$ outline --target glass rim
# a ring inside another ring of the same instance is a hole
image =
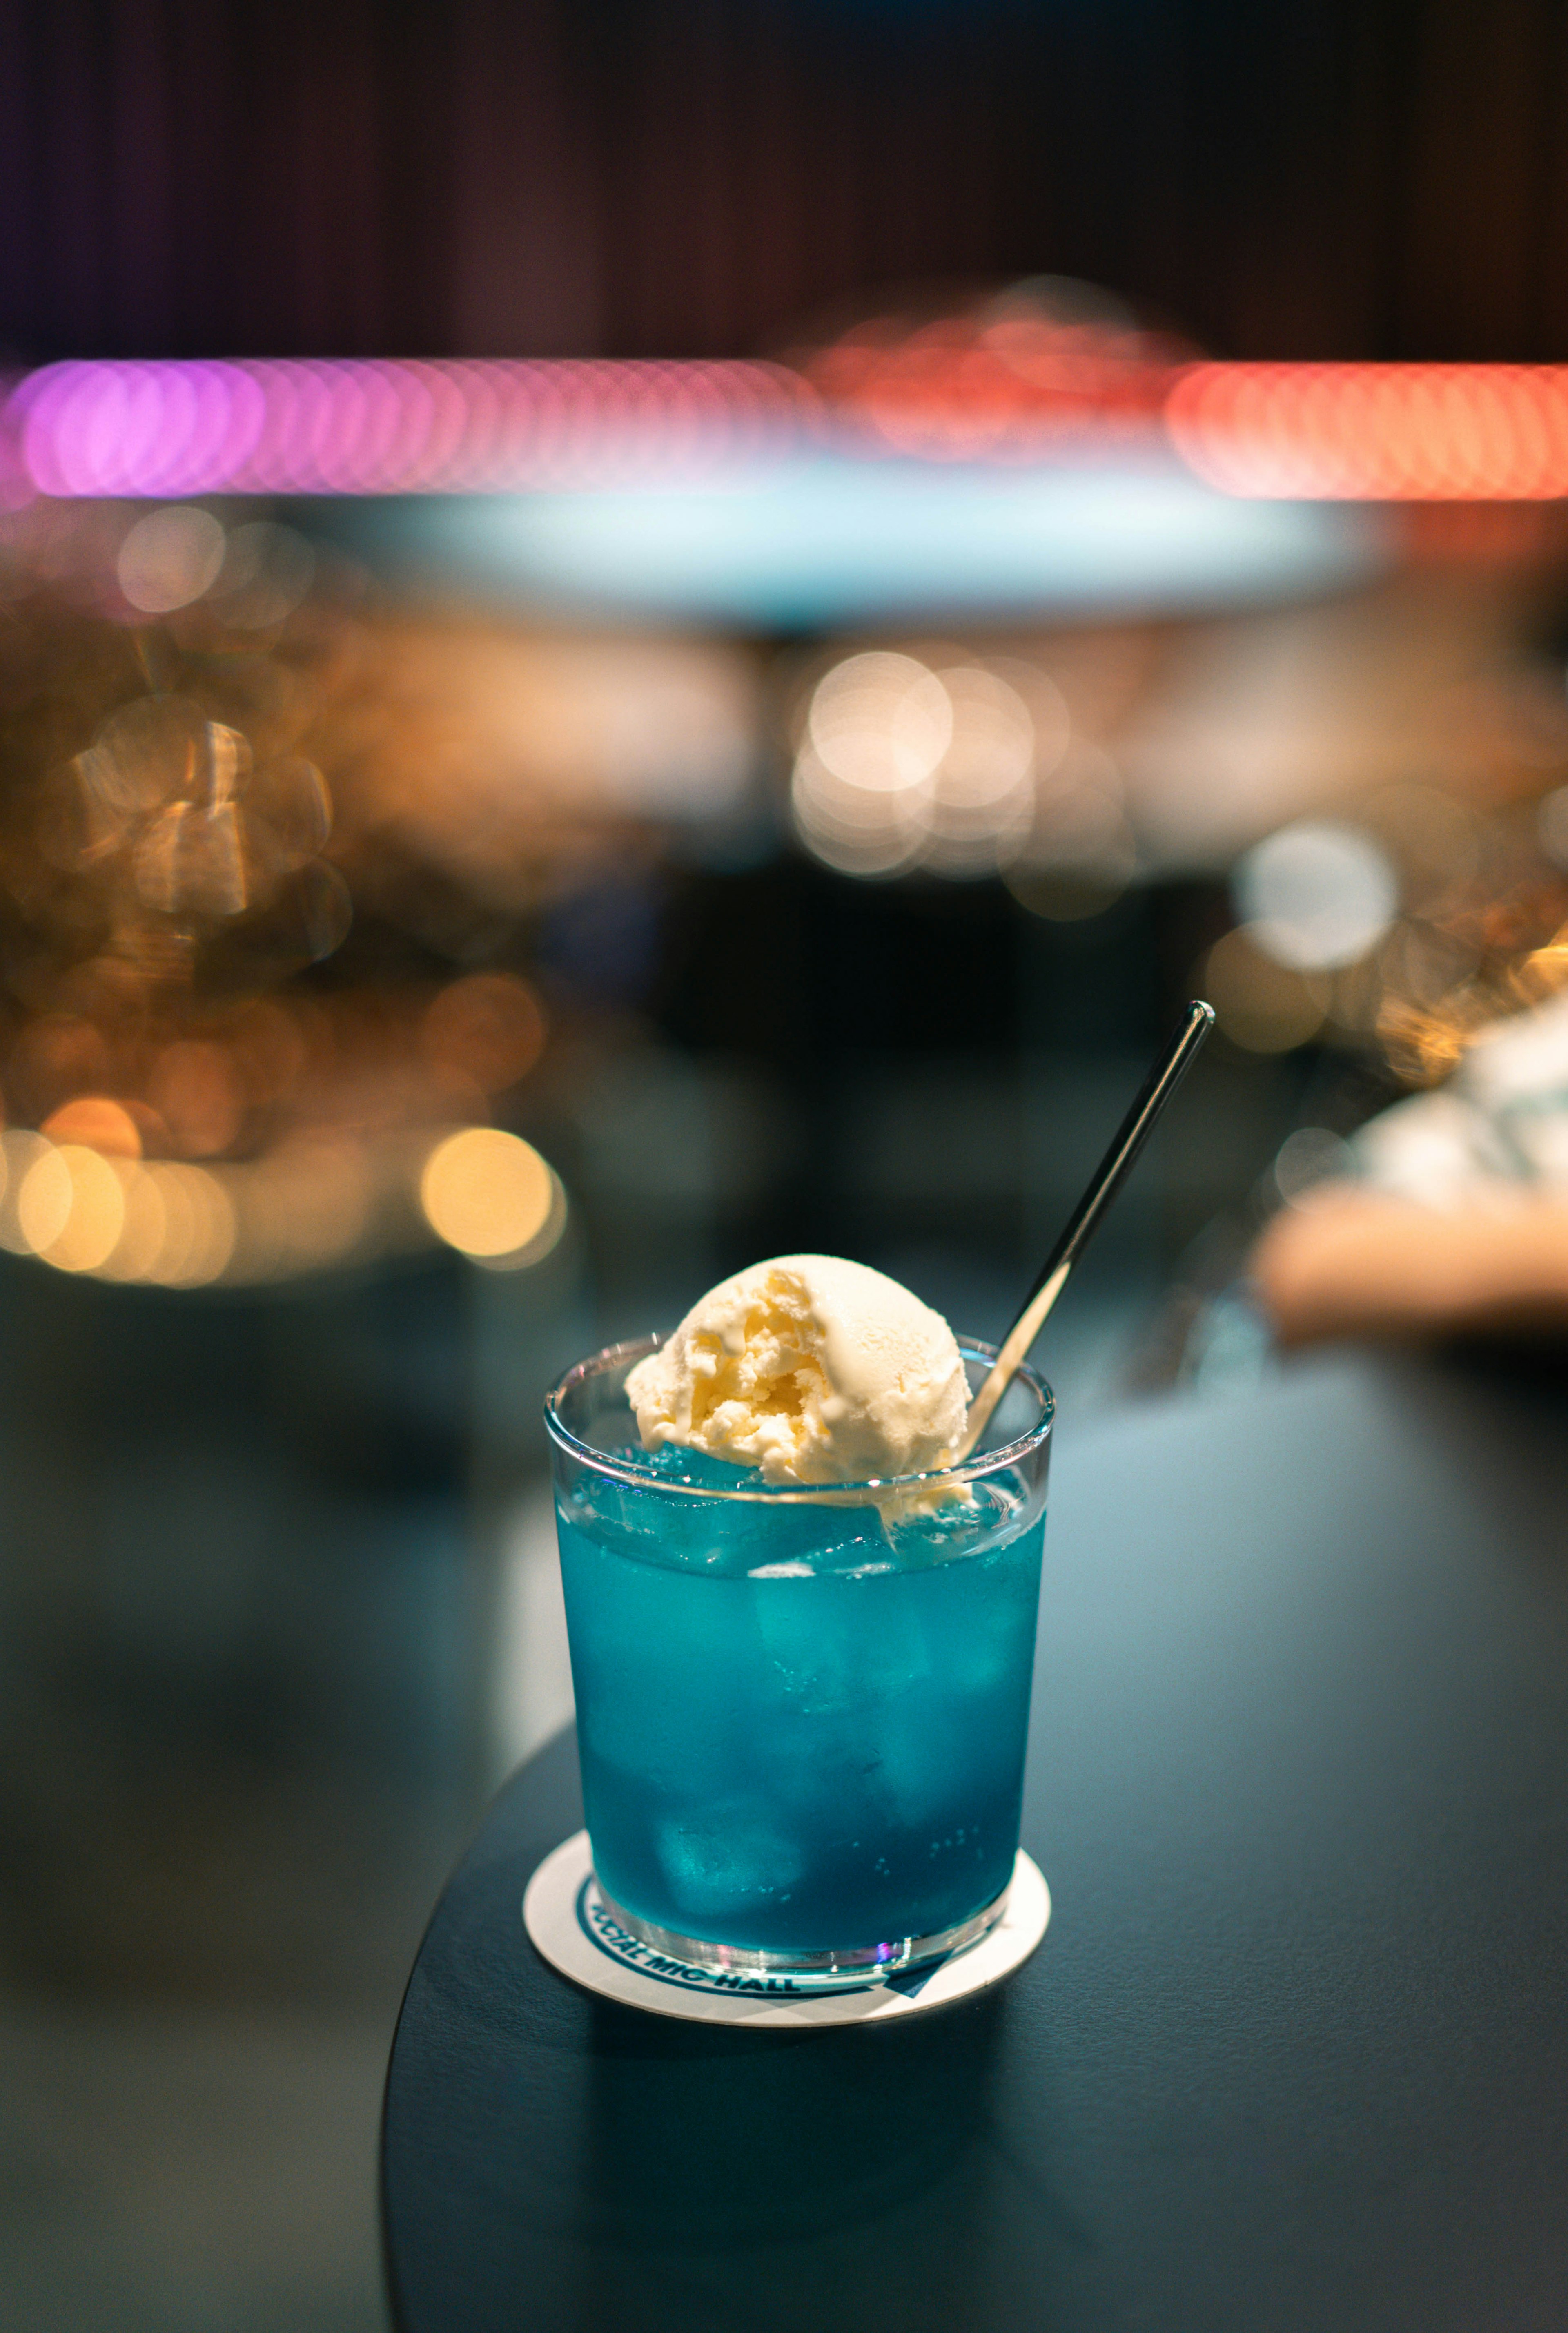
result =
[[[559,1414],[562,1400],[590,1376],[640,1360],[667,1341],[664,1332],[616,1342],[570,1367],[550,1389],[543,1405],[547,1432],[559,1449],[597,1471],[634,1486],[692,1498],[790,1503],[863,1503],[980,1481],[1034,1455],[1048,1439],[1054,1424],[1056,1399],[1051,1387],[1024,1362],[1015,1373],[1036,1393],[1042,1415],[1032,1427],[1009,1443],[946,1467],[854,1482],[753,1483],[736,1488],[683,1483],[657,1474],[631,1455],[600,1452],[574,1434]],[[998,1349],[977,1339],[956,1339],[961,1358],[975,1358],[990,1368],[998,1358]]]

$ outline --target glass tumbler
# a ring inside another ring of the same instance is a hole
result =
[[[598,1887],[615,1919],[656,1950],[703,1966],[852,1983],[942,1956],[975,1942],[1002,1915],[1016,1856],[1038,1599],[1053,1396],[1024,1368],[992,1420],[987,1445],[954,1468],[869,1483],[776,1486],[686,1451],[645,1454],[624,1387],[628,1371],[660,1341],[647,1339],[608,1349],[568,1372],[546,1402],[587,1818]],[[996,1358],[989,1347],[961,1345],[972,1393]]]

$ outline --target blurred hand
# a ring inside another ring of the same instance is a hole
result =
[[[1307,1202],[1284,1210],[1266,1229],[1252,1255],[1250,1272],[1257,1299],[1283,1347],[1346,1339],[1420,1339],[1476,1330],[1568,1331],[1568,1196],[1507,1195],[1487,1206],[1444,1213],[1347,1184],[1322,1186]]]

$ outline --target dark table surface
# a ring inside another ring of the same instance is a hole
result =
[[[384,2209],[393,2307],[405,2333],[919,2333],[1016,2325],[1076,2333],[1260,2333],[1276,2328],[1559,2333],[1568,2319],[1568,1399],[1556,1384],[1452,1369],[1334,1359],[1229,1402],[1171,1400],[1061,1432],[1054,1468],[1024,1835],[1053,1888],[1054,1921],[1035,1959],[994,1993],[893,2026],[779,2034],[722,2031],[645,2016],[580,1992],[538,1960],[521,1926],[520,1896],[538,1859],[581,1822],[573,1742],[560,1737],[509,1784],[442,1898],[412,1977],[391,2058],[384,2132]]]

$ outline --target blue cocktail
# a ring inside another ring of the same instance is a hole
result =
[[[1016,1852],[1040,1571],[1051,1396],[1021,1372],[983,1450],[963,1465],[890,1486],[779,1487],[685,1448],[645,1453],[624,1394],[625,1376],[651,1341],[614,1349],[570,1372],[550,1399],[559,1524],[587,1816],[599,1888],[633,1932],[685,1958],[853,1977],[871,1964],[911,1965],[981,1935],[1003,1909]],[[972,1387],[994,1358],[976,1346],[962,1355]]]

